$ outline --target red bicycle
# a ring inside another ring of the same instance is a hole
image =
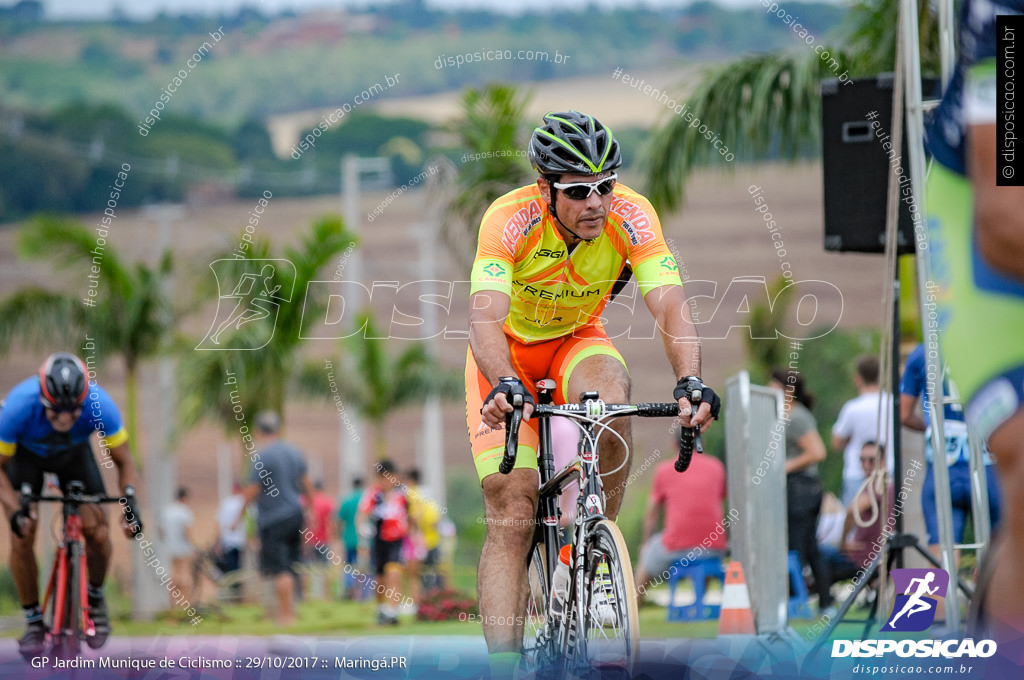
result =
[[[60,539],[43,601],[44,620],[48,629],[46,647],[43,655],[73,658],[80,654],[82,640],[95,634],[95,627],[90,612],[88,597],[88,585],[85,548],[80,511],[81,506],[86,504],[119,503],[121,498],[83,494],[84,486],[81,482],[73,481],[68,483],[64,496],[34,495],[29,484],[21,485],[21,504],[26,513],[32,502],[57,502],[63,505],[63,535]]]

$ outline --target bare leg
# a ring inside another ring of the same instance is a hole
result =
[[[484,634],[490,653],[521,651],[528,585],[526,562],[534,530],[531,520],[535,517],[538,494],[538,473],[534,470],[514,469],[509,475],[493,474],[485,478],[482,483],[487,529],[487,533],[480,559],[478,574],[478,590]],[[513,622],[500,625],[492,622],[501,620]]]
[[[294,577],[292,573],[286,571],[274,576],[273,581],[274,589],[278,603],[278,610],[276,619],[276,623],[281,626],[289,626],[293,624],[295,619],[293,600],[295,585]]]
[[[112,546],[106,513],[100,507],[93,505],[86,505],[81,508],[82,529],[86,545],[86,555],[89,584],[96,588],[103,585],[112,550]]]
[[[31,519],[22,525],[23,538],[19,538],[11,532],[11,554],[10,565],[21,605],[26,606],[39,602],[38,581],[38,568],[34,550],[34,544],[37,522]]]
[[[1002,548],[998,552],[992,577],[983,605],[990,621],[1009,628],[1006,641],[1012,639],[1019,640],[1024,630],[1024,581],[1020,577],[1019,568],[1024,562],[1024,411],[1019,411],[1012,418],[999,428],[989,439],[989,447],[999,467],[1002,496],[1005,506],[1001,514]]]
[[[569,398],[575,400],[582,391],[598,391],[601,399],[608,403],[628,403],[630,396],[630,385],[628,373],[622,363],[609,355],[597,355],[586,358],[576,366],[569,379]],[[620,418],[610,423],[611,427],[624,438],[626,445],[612,434],[605,432],[599,436],[600,467],[603,472],[610,472],[622,465],[621,469],[602,478],[607,501],[606,514],[612,521],[616,518],[622,503],[630,465],[629,460],[622,462],[629,454],[627,446],[631,447],[630,418]]]

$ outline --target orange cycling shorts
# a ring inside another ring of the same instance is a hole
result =
[[[535,383],[541,379],[550,378],[556,381],[555,403],[567,403],[566,395],[572,372],[581,361],[591,356],[606,355],[613,357],[625,366],[625,362],[600,325],[593,325],[577,329],[572,335],[532,344],[525,344],[506,336],[509,345],[511,361],[519,377],[536,399]],[[493,387],[479,370],[470,348],[467,353],[465,377],[466,382],[467,422],[474,460],[480,480],[497,472],[504,452],[505,440],[504,428],[490,429],[482,421],[480,411],[485,399]],[[530,420],[520,429],[519,448],[515,468],[537,469],[537,447],[539,438],[536,420]]]

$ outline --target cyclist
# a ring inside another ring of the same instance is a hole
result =
[[[0,414],[0,499],[12,532],[10,565],[28,627],[19,642],[19,650],[26,658],[43,654],[46,632],[39,603],[38,570],[33,548],[37,524],[34,508],[26,512],[20,506],[18,491],[27,482],[35,495],[40,493],[45,472],[56,473],[62,490],[70,480],[82,482],[87,495],[105,495],[105,488],[88,438],[94,432],[99,433],[104,467],[117,467],[121,492],[128,504],[122,506],[122,525],[128,538],[142,529],[134,493],[137,475],[119,411],[107,393],[93,381],[88,381],[86,365],[76,355],[60,352],[48,357],[36,375],[26,379],[10,390]],[[88,602],[97,633],[86,640],[93,649],[102,647],[110,632],[110,623],[103,593],[103,586],[112,548],[108,530],[107,514],[96,504],[82,505],[81,516],[88,568]]]
[[[663,239],[659,218],[647,199],[617,181],[615,170],[622,164],[619,146],[611,131],[591,116],[572,111],[547,114],[530,139],[528,156],[539,178],[495,200],[483,216],[472,274],[469,348],[466,367],[467,421],[476,467],[481,481],[488,529],[480,560],[478,579],[481,614],[494,677],[512,673],[520,655],[527,588],[526,565],[538,492],[536,423],[529,422],[536,380],[551,376],[556,382],[556,402],[575,401],[582,391],[597,391],[607,403],[626,403],[630,396],[630,379],[622,357],[605,334],[600,317],[614,284],[631,265],[647,305],[661,329],[667,356],[678,381],[675,392],[684,425],[708,428],[719,407],[718,397],[700,381],[700,346],[684,296],[676,262]],[[504,447],[504,421],[514,394],[522,394],[527,402],[516,467],[509,475],[497,474]],[[607,434],[601,440],[601,469],[617,472],[604,478],[605,488],[618,488],[629,475],[628,447]],[[618,515],[622,493],[608,497],[606,515],[613,519]],[[701,387],[705,400],[694,413],[686,396]],[[628,418],[611,425],[629,443]]]
[[[960,13],[958,62],[949,86],[927,129],[927,143],[936,161],[930,172],[927,187],[929,246],[933,277],[925,304],[936,305],[943,355],[966,403],[966,416],[986,442],[998,466],[1002,487],[1003,510],[1000,537],[986,557],[991,567],[982,569],[974,614],[993,627],[991,638],[1017,642],[1024,633],[1024,584],[1018,571],[1024,560],[1024,343],[1024,211],[1024,187],[997,185],[998,158],[1008,151],[998,141],[997,120],[1002,116],[1009,134],[1012,130],[1012,61],[1000,66],[998,41],[1006,34],[998,28],[996,15],[1021,15],[1021,0],[966,0]],[[997,72],[1010,70],[1004,83],[1008,101],[1004,108],[997,105]],[[1013,177],[1013,167],[1006,166],[1002,177]]]

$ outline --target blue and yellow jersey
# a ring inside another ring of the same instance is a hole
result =
[[[510,312],[504,326],[505,333],[523,343],[534,343],[570,335],[578,328],[598,324],[610,292],[628,260],[643,294],[665,285],[681,286],[677,263],[666,245],[657,214],[646,198],[620,183],[616,185],[603,234],[592,242],[580,243],[570,255],[565,242],[555,226],[535,183],[505,194],[492,204],[482,219],[477,255],[473,266],[471,293],[493,289],[511,297]]]
[[[117,407],[107,393],[95,383],[91,384],[79,418],[68,433],[55,432],[47,419],[40,398],[39,377],[33,376],[16,385],[7,396],[3,407],[0,411],[0,455],[13,456],[19,446],[40,457],[54,457],[87,443],[90,435],[94,432],[98,433],[106,447],[115,447],[127,441],[128,435]]]

